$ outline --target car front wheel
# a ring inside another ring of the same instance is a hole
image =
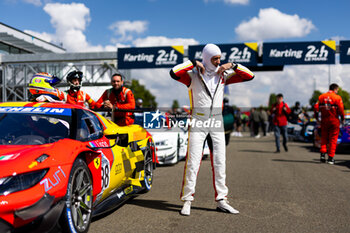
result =
[[[88,232],[91,220],[92,212],[93,191],[92,186],[92,180],[90,172],[86,164],[82,159],[78,158],[73,165],[70,173],[69,182],[67,187],[66,200],[64,211],[61,218],[61,225],[65,233],[66,232],[76,232],[83,233]]]
[[[153,161],[151,149],[148,147],[144,152],[144,189],[145,187],[144,192],[148,192],[151,189],[153,180]]]

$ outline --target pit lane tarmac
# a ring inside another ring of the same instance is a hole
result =
[[[275,154],[274,136],[263,137],[258,139],[252,138],[245,133],[244,137],[231,137],[230,143],[227,147],[227,185],[229,189],[228,199],[234,208],[240,211],[240,215],[234,215],[217,212],[212,181],[210,159],[203,160],[197,181],[195,200],[192,204],[191,216],[181,216],[179,212],[183,204],[179,199],[185,162],[181,161],[177,165],[157,167],[154,174],[154,181],[152,189],[149,193],[137,196],[114,211],[92,222],[89,232],[95,233],[134,232],[263,232],[271,233],[291,232],[350,232],[350,155],[344,153],[335,155],[336,165],[320,164],[318,152],[313,152],[311,143],[295,142],[288,142],[289,151]]]

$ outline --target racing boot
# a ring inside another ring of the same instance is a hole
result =
[[[328,157],[327,163],[330,164],[332,164],[332,166],[335,162],[333,157],[329,156]]]
[[[191,201],[185,201],[180,213],[181,215],[188,216],[190,215],[191,205]]]
[[[239,211],[235,209],[229,205],[227,200],[220,200],[219,202],[218,200],[217,206],[217,210],[223,212],[233,214],[239,214]]]
[[[320,156],[320,161],[321,163],[325,163],[326,161],[326,157],[325,159],[326,154],[325,153],[321,153]]]

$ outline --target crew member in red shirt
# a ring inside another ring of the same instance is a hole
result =
[[[274,129],[276,148],[276,152],[274,153],[280,153],[280,136],[282,133],[283,141],[283,146],[286,152],[288,151],[287,142],[287,123],[288,125],[287,117],[291,112],[291,111],[289,107],[283,100],[283,96],[281,93],[276,96],[277,98],[277,103],[272,106],[271,110],[271,114],[273,114],[273,124],[275,125]]]
[[[334,83],[329,86],[329,91],[319,96],[318,101],[315,106],[315,114],[318,122],[318,113],[321,112],[321,135],[320,162],[326,162],[325,156],[328,152],[328,157],[327,164],[334,164],[334,157],[336,149],[338,136],[339,132],[340,123],[339,116],[344,123],[344,108],[342,99],[338,94],[339,86]]]
[[[67,81],[70,85],[70,89],[66,92],[66,103],[79,105],[84,107],[86,102],[88,104],[90,108],[94,108],[96,103],[95,102],[89,95],[81,90],[80,90],[82,83],[83,72],[76,70],[71,72],[67,75]]]
[[[111,76],[111,82],[112,88],[105,91],[96,103],[96,107],[98,108],[102,107],[113,110],[113,114],[114,122],[120,126],[124,126],[128,125],[133,124],[134,120],[133,113],[124,111],[118,111],[118,109],[122,110],[126,110],[135,109],[135,99],[133,94],[131,90],[123,86],[123,78],[121,74],[116,73]]]

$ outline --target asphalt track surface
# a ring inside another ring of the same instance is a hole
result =
[[[311,144],[300,142],[289,142],[289,151],[276,154],[273,135],[257,139],[246,136],[241,138],[231,137],[230,143],[227,147],[227,184],[229,188],[228,200],[241,214],[235,215],[217,212],[213,189],[210,159],[203,160],[198,177],[195,200],[192,204],[191,216],[181,216],[179,212],[182,206],[179,196],[182,182],[183,170],[185,162],[181,161],[177,165],[157,167],[155,171],[153,187],[149,193],[137,196],[114,211],[92,222],[89,232],[93,233],[136,232],[236,232],[270,233],[315,232],[350,232],[350,154],[336,154],[336,165],[320,164],[318,152],[313,152]]]

